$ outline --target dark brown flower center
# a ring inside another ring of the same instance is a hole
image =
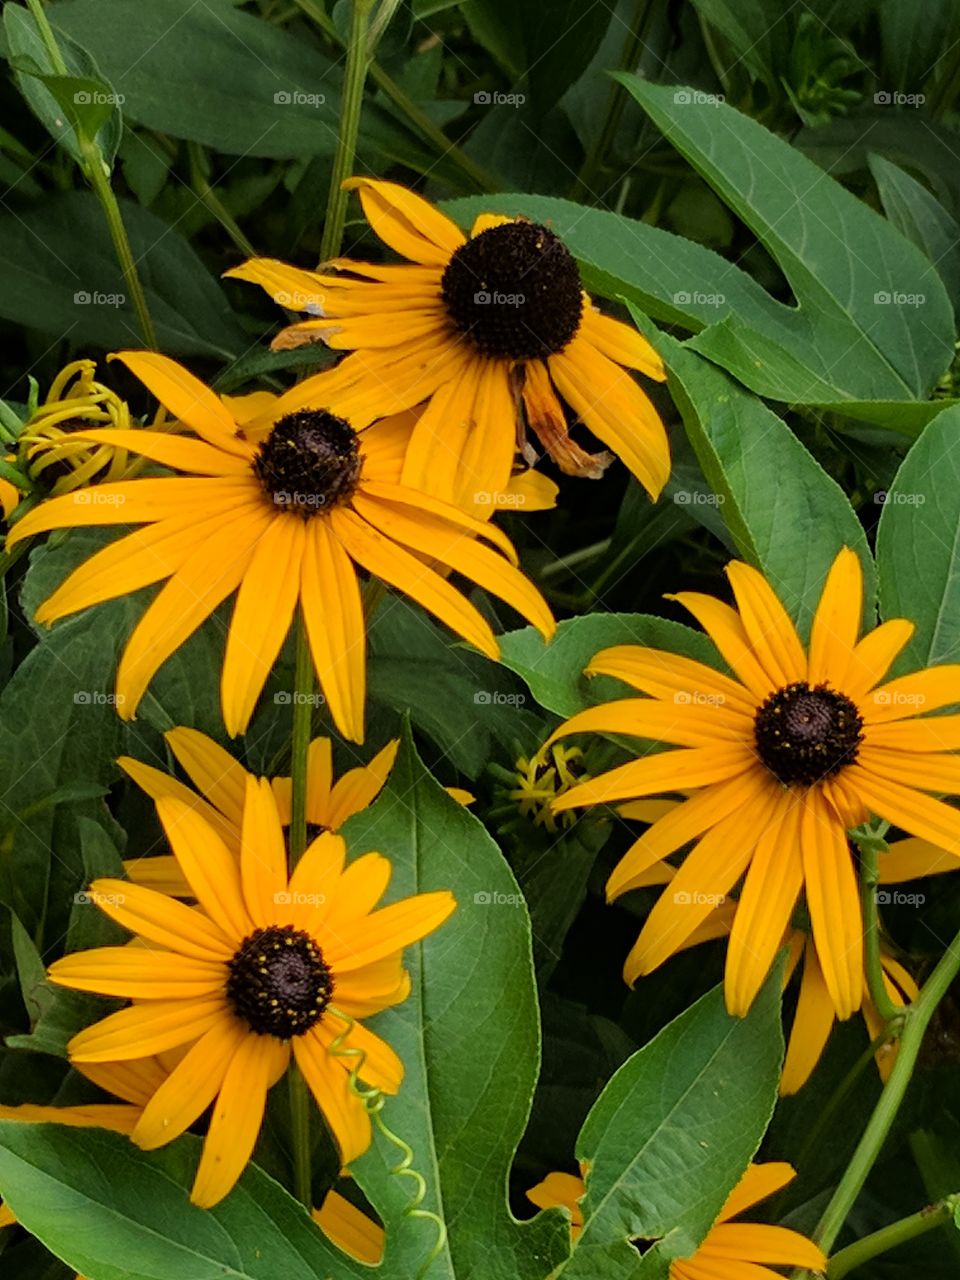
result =
[[[233,1011],[259,1035],[270,1035],[283,1040],[303,1034],[318,1022],[332,998],[334,983],[320,948],[309,935],[290,926],[273,926],[257,930],[244,940],[230,962],[226,994]]]
[[[304,410],[280,418],[260,447],[253,466],[266,493],[276,505],[309,517],[350,499],[358,484],[362,464],[356,431],[346,421],[323,410]]]
[[[754,728],[757,751],[762,763],[785,785],[810,785],[833,776],[855,760],[862,737],[863,720],[854,703],[844,695],[821,685],[812,688],[804,681],[791,684],[770,696],[757,711]]]
[[[486,356],[520,360],[546,357],[563,349],[578,332],[583,304],[578,264],[558,237],[545,226],[520,220],[487,229],[458,249],[449,260],[442,277],[442,295],[452,322]]]

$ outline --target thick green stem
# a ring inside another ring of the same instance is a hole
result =
[[[321,248],[321,261],[325,262],[335,257],[340,250],[345,222],[348,196],[342,185],[353,172],[363,95],[369,58],[367,36],[368,22],[372,0],[352,0],[350,35],[347,51],[338,142],[332,170]]]
[[[880,931],[878,907],[879,868],[878,861],[880,842],[872,833],[857,841],[860,853],[860,873],[861,897],[864,925],[864,959],[866,979],[872,1002],[888,1028],[894,1029],[902,1019],[903,1011],[892,999],[887,988],[880,954]]]
[[[314,694],[314,673],[304,619],[299,614],[296,625],[296,642],[291,751],[291,772],[292,784],[291,819],[288,838],[289,859],[291,871],[295,867],[306,847],[307,816],[306,806],[308,753],[311,735]]]
[[[897,1221],[861,1239],[839,1252],[831,1259],[826,1273],[829,1280],[839,1280],[875,1257],[949,1222],[952,1218],[957,1197],[951,1196],[910,1216]]]
[[[368,66],[368,77],[402,113],[413,127],[447,159],[458,167],[479,191],[496,191],[502,185],[498,178],[475,161],[448,138],[444,132],[387,72],[374,59]],[[296,0],[299,9],[316,23],[330,39],[345,47],[345,41],[330,17],[315,0]]]
[[[310,1123],[310,1099],[305,1081],[296,1063],[291,1061],[288,1071],[288,1083],[291,1129],[293,1140],[294,1186],[295,1194],[310,1212],[313,1208],[312,1195],[312,1169]]]
[[[815,1240],[829,1253],[862,1189],[890,1131],[911,1080],[926,1029],[938,1005],[960,969],[960,932],[950,944],[922,990],[919,999],[904,1013],[904,1028],[896,1061],[886,1085],[855,1152],[814,1233]]]

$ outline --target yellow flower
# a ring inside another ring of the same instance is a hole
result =
[[[760,573],[738,561],[727,566],[737,611],[709,596],[686,592],[674,597],[701,622],[734,674],[733,678],[689,658],[637,646],[621,646],[596,655],[587,672],[616,676],[650,696],[592,707],[561,726],[554,738],[580,732],[623,734],[674,744],[681,749],[648,755],[582,784],[554,802],[557,810],[687,789],[694,794],[647,829],[611,874],[606,891],[611,900],[637,886],[651,866],[693,840],[694,847],[651,913],[625,966],[628,982],[656,967],[699,927],[720,900],[745,876],[730,937],[724,978],[729,1011],[745,1015],[769,969],[802,889],[827,990],[838,1018],[847,1018],[860,1006],[863,993],[862,921],[857,879],[845,832],[875,814],[955,855],[960,854],[960,812],[927,792],[957,792],[960,788],[960,715],[926,715],[958,701],[960,665],[942,665],[880,684],[894,659],[911,637],[914,626],[905,620],[890,620],[859,640],[863,577],[857,555],[844,548],[828,573],[806,652],[780,600]]]
[[[50,499],[20,520],[8,536],[8,545],[39,532],[81,525],[144,525],[103,549],[73,572],[36,612],[44,623],[168,578],[139,621],[120,658],[116,684],[119,714],[131,719],[155,671],[226,598],[237,592],[223,663],[221,691],[224,722],[231,736],[244,731],[299,605],[320,683],[338,728],[350,739],[362,742],[365,695],[365,625],[356,565],[410,596],[489,657],[498,658],[499,648],[489,623],[468,600],[425,561],[440,562],[507,602],[549,637],[555,624],[543,598],[518,569],[512,545],[500,531],[447,504],[389,480],[399,440],[388,421],[358,433],[343,419],[321,410],[283,414],[254,431],[247,419],[242,428],[228,405],[174,361],[152,353],[127,351],[119,357],[199,440],[163,431],[85,432],[88,442],[112,441],[182,474],[136,479]]]
[[[521,815],[552,834],[560,827],[570,827],[575,820],[574,815],[566,814],[560,819],[552,812],[551,805],[556,796],[563,794],[583,779],[584,773],[582,760],[583,754],[579,749],[555,745],[548,749],[541,750],[531,757],[520,757],[515,764],[515,786],[507,794],[508,799],[515,803]]]
[[[230,1191],[255,1148],[269,1089],[284,1074],[293,1055],[337,1143],[343,1165],[358,1157],[370,1145],[371,1123],[367,1109],[351,1087],[350,1072],[357,1058],[339,1049],[338,1040],[363,1055],[359,1074],[366,1083],[395,1094],[402,1080],[404,1066],[392,1048],[358,1021],[404,1000],[411,989],[402,950],[437,928],[455,908],[449,892],[419,894],[375,911],[390,879],[391,863],[375,852],[346,863],[343,838],[325,831],[316,837],[288,878],[283,828],[269,781],[246,778],[240,863],[194,807],[169,796],[157,801],[158,814],[198,908],[124,880],[97,880],[90,892],[104,913],[134,933],[137,945],[105,947],[66,956],[50,968],[50,979],[67,987],[130,1000],[130,1006],[79,1032],[67,1046],[73,1062],[87,1064],[123,1062],[182,1048],[185,1054],[147,1104],[131,1135],[141,1148],[152,1149],[174,1140],[212,1104],[212,1116],[191,1196],[195,1204],[212,1207]]]
[[[118,764],[155,802],[163,797],[176,798],[195,809],[217,833],[227,847],[239,860],[244,800],[248,771],[228,752],[208,736],[193,728],[177,727],[163,735],[177,760],[201,795],[168,774],[131,757],[120,757]],[[325,830],[337,832],[349,818],[371,804],[387,780],[398,750],[398,740],[391,741],[367,764],[347,771],[334,783],[331,740],[322,736],[312,741],[307,755],[306,812],[309,839]],[[190,896],[190,890],[174,856],[164,855],[130,859],[124,863],[125,872],[134,882],[173,896]],[[290,777],[277,777],[270,780],[282,825],[290,823],[292,792]]]
[[[571,440],[562,400],[596,437],[621,458],[655,499],[670,473],[667,435],[652,403],[626,370],[635,369],[658,381],[665,376],[660,358],[636,329],[601,314],[582,290],[577,263],[549,227],[486,213],[475,220],[469,237],[434,206],[397,184],[354,177],[345,185],[358,191],[368,222],[382,241],[408,262],[384,266],[340,258],[316,273],[269,259],[253,259],[226,274],[260,284],[280,305],[315,316],[284,330],[273,345],[284,349],[317,340],[350,353],[336,368],[306,379],[282,398],[285,412],[322,404],[360,426],[429,401],[416,426],[404,460],[403,482],[463,506],[475,493],[504,491],[518,447],[527,456],[526,425],[564,472],[599,476],[611,455],[589,455]]]
[[[691,1258],[672,1261],[669,1271],[669,1280],[743,1280],[746,1273],[756,1279],[781,1280],[779,1272],[771,1271],[770,1266],[804,1267],[819,1272],[826,1267],[826,1259],[821,1250],[803,1235],[790,1229],[774,1225],[735,1222],[731,1220],[787,1185],[796,1174],[790,1164],[770,1162],[750,1165],[728,1199],[714,1226]],[[584,1180],[571,1174],[551,1173],[545,1180],[527,1192],[528,1198],[540,1208],[563,1206],[571,1212],[571,1233],[575,1242],[583,1228],[584,1216],[579,1201],[586,1191]]]

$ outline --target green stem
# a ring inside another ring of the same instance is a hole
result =
[[[949,1222],[953,1215],[957,1197],[952,1195],[935,1205],[929,1206],[914,1214],[893,1223],[861,1239],[834,1255],[829,1262],[826,1274],[829,1280],[839,1280],[875,1257]]]
[[[187,144],[190,162],[191,182],[194,190],[206,208],[219,222],[238,249],[248,257],[257,257],[256,249],[243,232],[232,215],[222,202],[209,182],[204,171],[202,150],[198,144],[191,142]]]
[[[296,1063],[291,1061],[288,1071],[288,1086],[294,1161],[294,1189],[297,1197],[310,1212],[313,1208],[312,1195],[312,1169],[310,1127],[310,1100],[305,1081]]]
[[[479,191],[497,191],[502,185],[497,177],[475,161],[450,140],[443,131],[384,69],[374,59],[367,68],[370,79],[407,119],[426,141],[430,142],[448,160],[457,166]],[[328,37],[344,48],[347,44],[330,17],[315,0],[296,0],[299,9],[316,23]]]
[[[926,1029],[938,1005],[960,969],[960,931],[950,944],[922,990],[918,1000],[904,1012],[904,1028],[897,1057],[886,1085],[855,1152],[814,1233],[814,1238],[828,1254],[862,1189],[890,1131],[911,1080]]]
[[[156,336],[117,201],[109,181],[108,172],[100,147],[95,140],[85,142],[77,131],[82,157],[81,166],[102,207],[117,257],[135,310],[142,335],[148,348],[158,349]],[[70,74],[48,19],[41,0],[26,0],[56,73],[62,77]]]
[[[871,832],[860,840],[855,834],[860,854],[860,874],[861,898],[864,923],[864,959],[866,978],[872,1002],[886,1025],[891,1031],[902,1020],[903,1009],[895,1004],[889,994],[885,980],[880,951],[880,931],[877,894],[880,881],[878,860],[880,843],[875,833]]]
[[[312,724],[312,711],[314,699],[314,672],[304,620],[301,613],[298,617],[295,628],[296,634],[295,668],[293,698],[293,720],[291,746],[291,774],[292,784],[291,817],[288,840],[290,869],[295,867],[306,847],[307,811],[307,767]]]
[[[343,184],[353,171],[367,69],[369,62],[367,31],[371,0],[352,0],[350,34],[347,50],[338,142],[333,165],[321,246],[321,261],[325,262],[335,257],[340,250],[345,222],[348,194],[343,188]]]
[[[46,15],[42,0],[27,0],[27,6],[34,19],[55,71],[59,76],[68,76],[69,72]]]
[[[118,203],[105,170],[105,165],[99,147],[94,142],[84,148],[84,171],[102,207],[114,247],[137,317],[138,323],[144,342],[149,349],[158,350],[158,342]]]
[[[614,82],[610,88],[604,124],[599,140],[582,165],[570,197],[573,201],[582,202],[588,197],[595,197],[593,187],[607,153],[615,138],[627,100],[627,92],[619,82]],[[639,0],[634,22],[629,29],[622,49],[619,70],[630,71],[636,62],[652,12],[653,0]]]

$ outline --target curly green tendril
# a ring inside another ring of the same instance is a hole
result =
[[[363,1085],[359,1078],[367,1055],[366,1051],[346,1043],[355,1024],[353,1018],[331,1005],[326,1012],[339,1018],[344,1024],[344,1029],[329,1045],[328,1052],[333,1056],[354,1059],[349,1076],[350,1088],[365,1107],[379,1133],[400,1151],[402,1159],[389,1170],[391,1175],[411,1179],[414,1185],[413,1196],[403,1213],[406,1217],[427,1220],[433,1223],[436,1229],[436,1240],[424,1263],[416,1275],[416,1280],[422,1280],[447,1243],[447,1227],[442,1218],[434,1212],[421,1207],[426,1196],[427,1186],[425,1178],[413,1165],[415,1155],[410,1145],[387,1126],[382,1114],[387,1097],[379,1087]]]

